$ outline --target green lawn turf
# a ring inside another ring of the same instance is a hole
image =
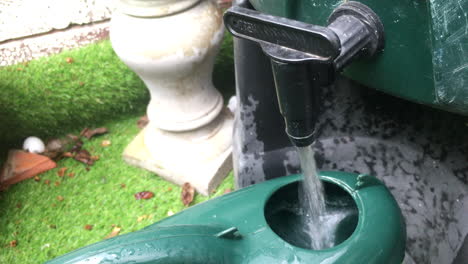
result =
[[[147,104],[149,97],[147,90],[142,81],[121,62],[112,50],[109,40],[103,42],[78,49],[66,51],[60,54],[35,60],[26,63],[0,68],[0,121],[2,125],[0,129],[0,146],[10,146],[15,145],[28,136],[34,135],[44,137],[60,135],[67,129],[76,129],[90,123],[100,122],[117,117],[121,114],[141,110],[143,106]]]
[[[185,208],[180,198],[181,194],[180,187],[163,180],[154,174],[128,165],[121,158],[123,150],[139,131],[135,123],[142,113],[107,122],[103,125],[109,129],[110,133],[84,141],[84,148],[90,151],[92,155],[97,155],[101,158],[87,171],[85,165],[72,159],[66,159],[59,162],[57,168],[40,175],[40,181],[30,179],[13,186],[5,192],[0,193],[0,263],[40,263],[91,243],[100,241],[112,231],[114,225],[122,228],[121,234],[138,230],[167,216],[170,210],[175,213]],[[225,190],[233,188],[233,178],[231,174],[211,197],[223,194]],[[135,200],[134,194],[141,191],[151,191],[156,195],[148,200]],[[61,167],[68,167],[65,177],[59,177],[57,173]],[[196,194],[195,203],[199,203],[209,198]],[[111,146],[101,147],[102,140],[111,140]],[[9,247],[9,242],[15,240],[19,243],[15,247]],[[138,222],[138,218],[145,215],[151,217]],[[86,230],[84,225],[93,225],[92,231]],[[75,174],[73,178],[66,176],[70,171]],[[63,201],[58,201],[57,196],[63,196]],[[55,182],[60,182],[60,186],[55,186]],[[48,186],[46,180],[51,181]],[[80,133],[76,129],[75,134]]]
[[[112,224],[122,228],[121,234],[140,229],[167,216],[168,211],[177,212],[184,208],[180,198],[180,188],[146,171],[126,165],[121,157],[124,148],[139,131],[135,124],[139,117],[143,115],[149,98],[147,90],[139,78],[118,59],[107,40],[79,49],[67,51],[60,54],[22,64],[0,68],[0,165],[9,148],[20,148],[23,138],[33,135],[45,139],[62,136],[68,133],[78,133],[84,127],[106,126],[111,130],[109,134],[86,141],[84,147],[94,155],[98,155],[101,159],[87,171],[86,166],[71,159],[60,161],[57,168],[40,176],[40,182],[30,179],[15,185],[0,194],[0,263],[40,263],[75,249],[101,240],[112,231]],[[232,51],[232,38],[227,34],[214,68],[213,82],[227,100],[234,92],[234,81]],[[231,174],[222,184],[213,196],[221,195],[227,188],[233,188],[233,178]],[[155,196],[149,200],[135,200],[134,194],[146,190],[154,192]],[[64,167],[75,174],[74,178],[57,176],[57,170]],[[105,148],[100,145],[103,139],[111,140],[111,146]],[[194,204],[209,198],[197,195]],[[18,241],[17,247],[10,247],[9,243],[14,240]],[[138,222],[138,218],[144,215],[151,217]],[[93,225],[92,230],[85,230],[84,225]],[[63,201],[58,201],[57,196],[63,196]],[[55,181],[60,182],[60,186],[55,186]],[[45,184],[46,179],[50,181],[50,185]]]
[[[42,58],[25,63],[0,68],[0,158],[5,155],[5,149],[20,145],[23,139],[32,135],[44,138],[58,136],[71,129],[78,129],[90,124],[103,122],[117,117],[122,114],[144,110],[149,100],[149,93],[143,83],[116,55],[112,49],[110,41],[106,40],[100,43],[91,45],[78,49],[64,51],[60,54]],[[232,37],[227,33],[214,66],[213,81],[218,90],[227,98],[234,93],[234,75]]]

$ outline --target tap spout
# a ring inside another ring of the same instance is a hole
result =
[[[237,37],[257,42],[261,45],[263,51],[270,57],[280,110],[285,120],[287,134],[295,146],[302,147],[312,144],[315,139],[315,129],[320,111],[320,96],[322,88],[333,83],[338,72],[357,58],[365,56],[370,57],[383,49],[384,41],[384,30],[379,18],[370,8],[361,3],[351,1],[343,4],[334,10],[329,19],[329,23],[327,27],[309,24],[294,20],[261,13],[243,6],[234,6],[227,10],[224,16],[225,25],[230,33]]]

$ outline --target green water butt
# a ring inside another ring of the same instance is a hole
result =
[[[364,4],[371,8],[379,17],[383,24],[385,31],[385,47],[381,54],[370,59],[363,59],[352,64],[344,70],[344,75],[365,85],[405,99],[462,114],[468,115],[468,68],[466,62],[466,55],[468,51],[468,21],[466,15],[468,0],[452,1],[437,0],[421,1],[401,1],[359,0]],[[316,25],[327,25],[327,21],[332,11],[347,0],[249,0],[255,9],[264,13],[293,19]],[[449,16],[443,12],[450,12]]]
[[[300,244],[295,236],[288,236],[290,228],[295,229],[294,215],[285,218],[281,213],[282,203],[293,203],[297,196],[301,175],[283,177],[242,189],[192,207],[136,232],[109,239],[72,252],[47,263],[286,263],[321,263],[348,264],[357,263],[394,264],[403,262],[406,235],[404,222],[399,207],[386,187],[374,177],[341,172],[321,172],[320,176],[325,185],[328,206],[355,211],[340,222],[337,228],[335,246],[321,250],[311,250]]]

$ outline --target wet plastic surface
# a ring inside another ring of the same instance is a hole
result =
[[[383,180],[396,198],[403,211],[408,227],[407,253],[418,263],[452,263],[457,256],[466,254],[468,246],[464,246],[468,232],[468,152],[468,118],[416,104],[375,91],[342,78],[334,87],[325,88],[322,92],[322,113],[319,117],[318,141],[314,144],[318,168],[373,174]],[[277,105],[270,63],[257,44],[246,41],[235,40],[237,94],[239,98],[239,104],[235,130],[234,152],[236,184],[242,187],[284,175],[299,172],[299,159],[284,131],[284,124]]]
[[[468,114],[468,68],[467,64],[468,44],[468,19],[467,14],[468,0],[450,1],[441,0],[419,1],[397,1],[389,2],[377,0],[361,1],[371,8],[380,18],[384,25],[386,35],[385,52],[377,58],[363,60],[346,69],[344,74],[350,78],[368,86],[412,101],[463,114]],[[250,0],[255,9],[268,14],[290,18],[317,25],[326,25],[329,14],[344,1],[340,0],[286,0],[282,1],[270,0]]]
[[[278,189],[296,182],[300,179],[300,175],[283,177],[236,191],[190,208],[139,231],[109,239],[72,252],[48,263],[214,263],[325,263],[343,264],[356,263],[379,264],[400,264],[404,256],[405,232],[403,219],[397,204],[386,187],[373,177],[368,179],[370,184],[362,188],[355,188],[359,178],[357,174],[338,172],[320,172],[321,179],[338,188],[329,190],[333,193],[346,193],[354,200],[359,212],[359,219],[351,236],[335,247],[322,250],[310,250],[291,245],[279,237],[269,226],[265,217],[265,204]]]

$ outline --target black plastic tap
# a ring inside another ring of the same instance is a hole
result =
[[[261,46],[263,51],[270,57],[278,99],[281,113],[285,119],[286,131],[293,144],[300,147],[310,145],[315,139],[315,126],[320,109],[319,101],[321,88],[334,83],[337,73],[353,60],[362,56],[372,56],[384,48],[384,31],[383,26],[378,17],[370,8],[359,2],[346,2],[334,10],[329,19],[329,25],[324,27],[284,18],[265,14],[240,6],[233,6],[224,13],[224,21],[228,31],[236,37],[242,38],[258,42]]]

